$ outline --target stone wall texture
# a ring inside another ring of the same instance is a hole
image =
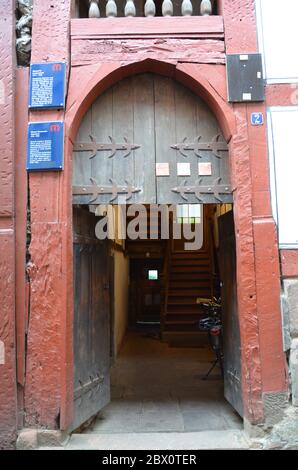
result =
[[[14,32],[15,24],[13,0],[0,0],[0,337],[1,345],[0,368],[0,448],[13,448],[16,436],[16,420],[17,412],[16,397],[15,342],[15,248],[14,215],[14,86],[15,57]]]

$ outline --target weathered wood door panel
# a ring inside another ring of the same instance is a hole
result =
[[[223,327],[224,359],[224,389],[225,397],[240,415],[243,416],[242,388],[241,383],[241,349],[239,323],[237,302],[236,259],[235,236],[234,229],[233,212],[231,211],[219,218],[220,261],[220,272],[222,283],[221,293],[222,297]]]
[[[95,237],[95,220],[94,215],[85,210],[75,208],[74,213],[74,420],[71,429],[75,429],[95,414],[110,401],[110,338],[109,331],[110,327],[108,277],[108,258],[107,243],[98,241]]]
[[[121,81],[107,91],[95,101],[83,120],[74,147],[73,200],[74,204],[107,203],[173,203],[207,203],[232,202],[232,194],[229,177],[228,149],[215,118],[203,101],[197,96],[170,78],[152,74],[141,74]],[[156,164],[168,164],[169,168],[168,174],[161,176],[156,168]]]

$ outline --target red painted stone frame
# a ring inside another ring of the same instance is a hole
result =
[[[15,221],[15,197],[14,193],[15,177],[15,114],[14,110],[15,88],[14,74],[15,66],[14,43],[14,32],[15,24],[13,0],[0,0],[0,338],[4,346],[4,359],[0,364],[0,449],[8,449],[13,448],[17,430],[17,402],[15,316],[15,244],[16,240]]]
[[[96,67],[92,76],[84,80],[85,70],[74,70],[70,81],[69,96],[70,109],[66,113],[66,121],[69,155],[82,117],[95,99],[109,87],[126,76],[144,72],[157,72],[172,77],[186,86],[203,98],[217,118],[223,130],[225,137],[229,142],[232,180],[234,191],[234,206],[237,247],[237,283],[242,352],[243,391],[245,407],[245,417],[253,423],[262,422],[263,416],[262,395],[267,392],[273,393],[287,390],[286,366],[282,348],[281,323],[279,301],[279,270],[278,251],[275,225],[271,215],[269,202],[263,207],[253,206],[254,200],[258,201],[258,193],[254,194],[254,185],[260,184],[263,201],[265,193],[269,199],[268,179],[266,175],[268,171],[265,163],[262,180],[258,183],[258,175],[254,174],[254,183],[251,175],[254,171],[252,155],[258,152],[258,169],[260,164],[260,148],[266,157],[266,141],[262,132],[253,130],[248,123],[248,113],[255,108],[251,105],[237,105],[237,113],[226,103],[225,88],[225,68],[219,66],[188,64],[173,65],[152,60],[130,64],[125,66],[115,63]],[[82,84],[82,92],[79,96],[74,88],[77,82]],[[274,369],[270,366],[274,357]]]
[[[151,72],[173,77],[204,99],[217,118],[229,143],[231,170],[235,204],[234,208],[237,250],[237,282],[242,354],[243,391],[246,419],[253,423],[264,421],[263,397],[267,393],[287,392],[287,370],[283,352],[280,310],[280,282],[279,259],[276,230],[271,211],[266,135],[266,127],[251,128],[249,116],[252,111],[265,111],[265,105],[245,104],[231,105],[227,103],[225,67],[219,63],[182,63],[178,60],[161,60],[156,52],[145,52],[140,60],[103,63],[71,67],[66,111],[31,112],[30,120],[65,119],[66,126],[65,147],[65,170],[61,173],[43,173],[29,174],[32,239],[30,249],[32,265],[30,273],[31,294],[27,349],[25,392],[26,425],[66,429],[72,421],[73,371],[72,330],[73,326],[72,225],[71,189],[72,183],[72,146],[83,115],[96,97],[122,78],[136,73]],[[70,64],[70,47],[69,24],[72,1],[51,0],[52,10],[46,0],[35,0],[34,7],[33,48],[32,61],[66,60]],[[256,32],[253,0],[222,0],[219,5],[225,26],[225,46],[228,53],[257,52]]]

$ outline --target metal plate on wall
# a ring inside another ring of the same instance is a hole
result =
[[[227,68],[228,90],[228,96],[229,102],[261,102],[265,100],[265,93],[262,64],[262,54],[232,54],[227,56]]]

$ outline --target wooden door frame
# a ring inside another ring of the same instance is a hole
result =
[[[236,238],[237,266],[237,290],[241,339],[244,416],[251,423],[264,423],[264,405],[267,395],[286,393],[288,388],[285,358],[283,352],[280,307],[280,280],[278,247],[276,229],[270,205],[269,174],[267,156],[266,127],[252,128],[249,123],[249,114],[255,108],[253,104],[228,105],[226,95],[226,71],[223,65],[181,63],[175,64],[148,59],[124,65],[119,62],[102,64],[87,71],[85,67],[73,67],[69,83],[67,106],[65,118],[65,168],[59,177],[61,192],[59,204],[64,222],[60,224],[60,236],[63,253],[63,283],[54,282],[52,286],[59,298],[59,322],[62,330],[56,344],[61,350],[61,384],[49,383],[47,388],[53,390],[60,408],[60,428],[66,430],[72,419],[73,369],[72,338],[73,305],[72,240],[72,150],[78,128],[85,113],[99,95],[120,80],[130,75],[150,72],[168,76],[180,82],[204,100],[216,117],[228,143],[232,184],[234,191],[234,215]],[[55,423],[53,406],[46,403],[44,424]],[[49,174],[44,190],[55,188],[57,175]],[[36,401],[30,397],[27,403],[27,412],[34,414]],[[38,396],[38,392],[34,387],[34,378],[28,380],[29,392]],[[30,300],[38,304],[43,293],[38,289]],[[32,232],[32,245],[40,247],[36,239],[40,234]],[[265,106],[261,103],[257,109],[265,114]],[[40,186],[31,186],[31,197]],[[44,368],[48,359],[45,355]],[[258,178],[261,170],[263,178]],[[43,221],[47,215],[42,214]]]

